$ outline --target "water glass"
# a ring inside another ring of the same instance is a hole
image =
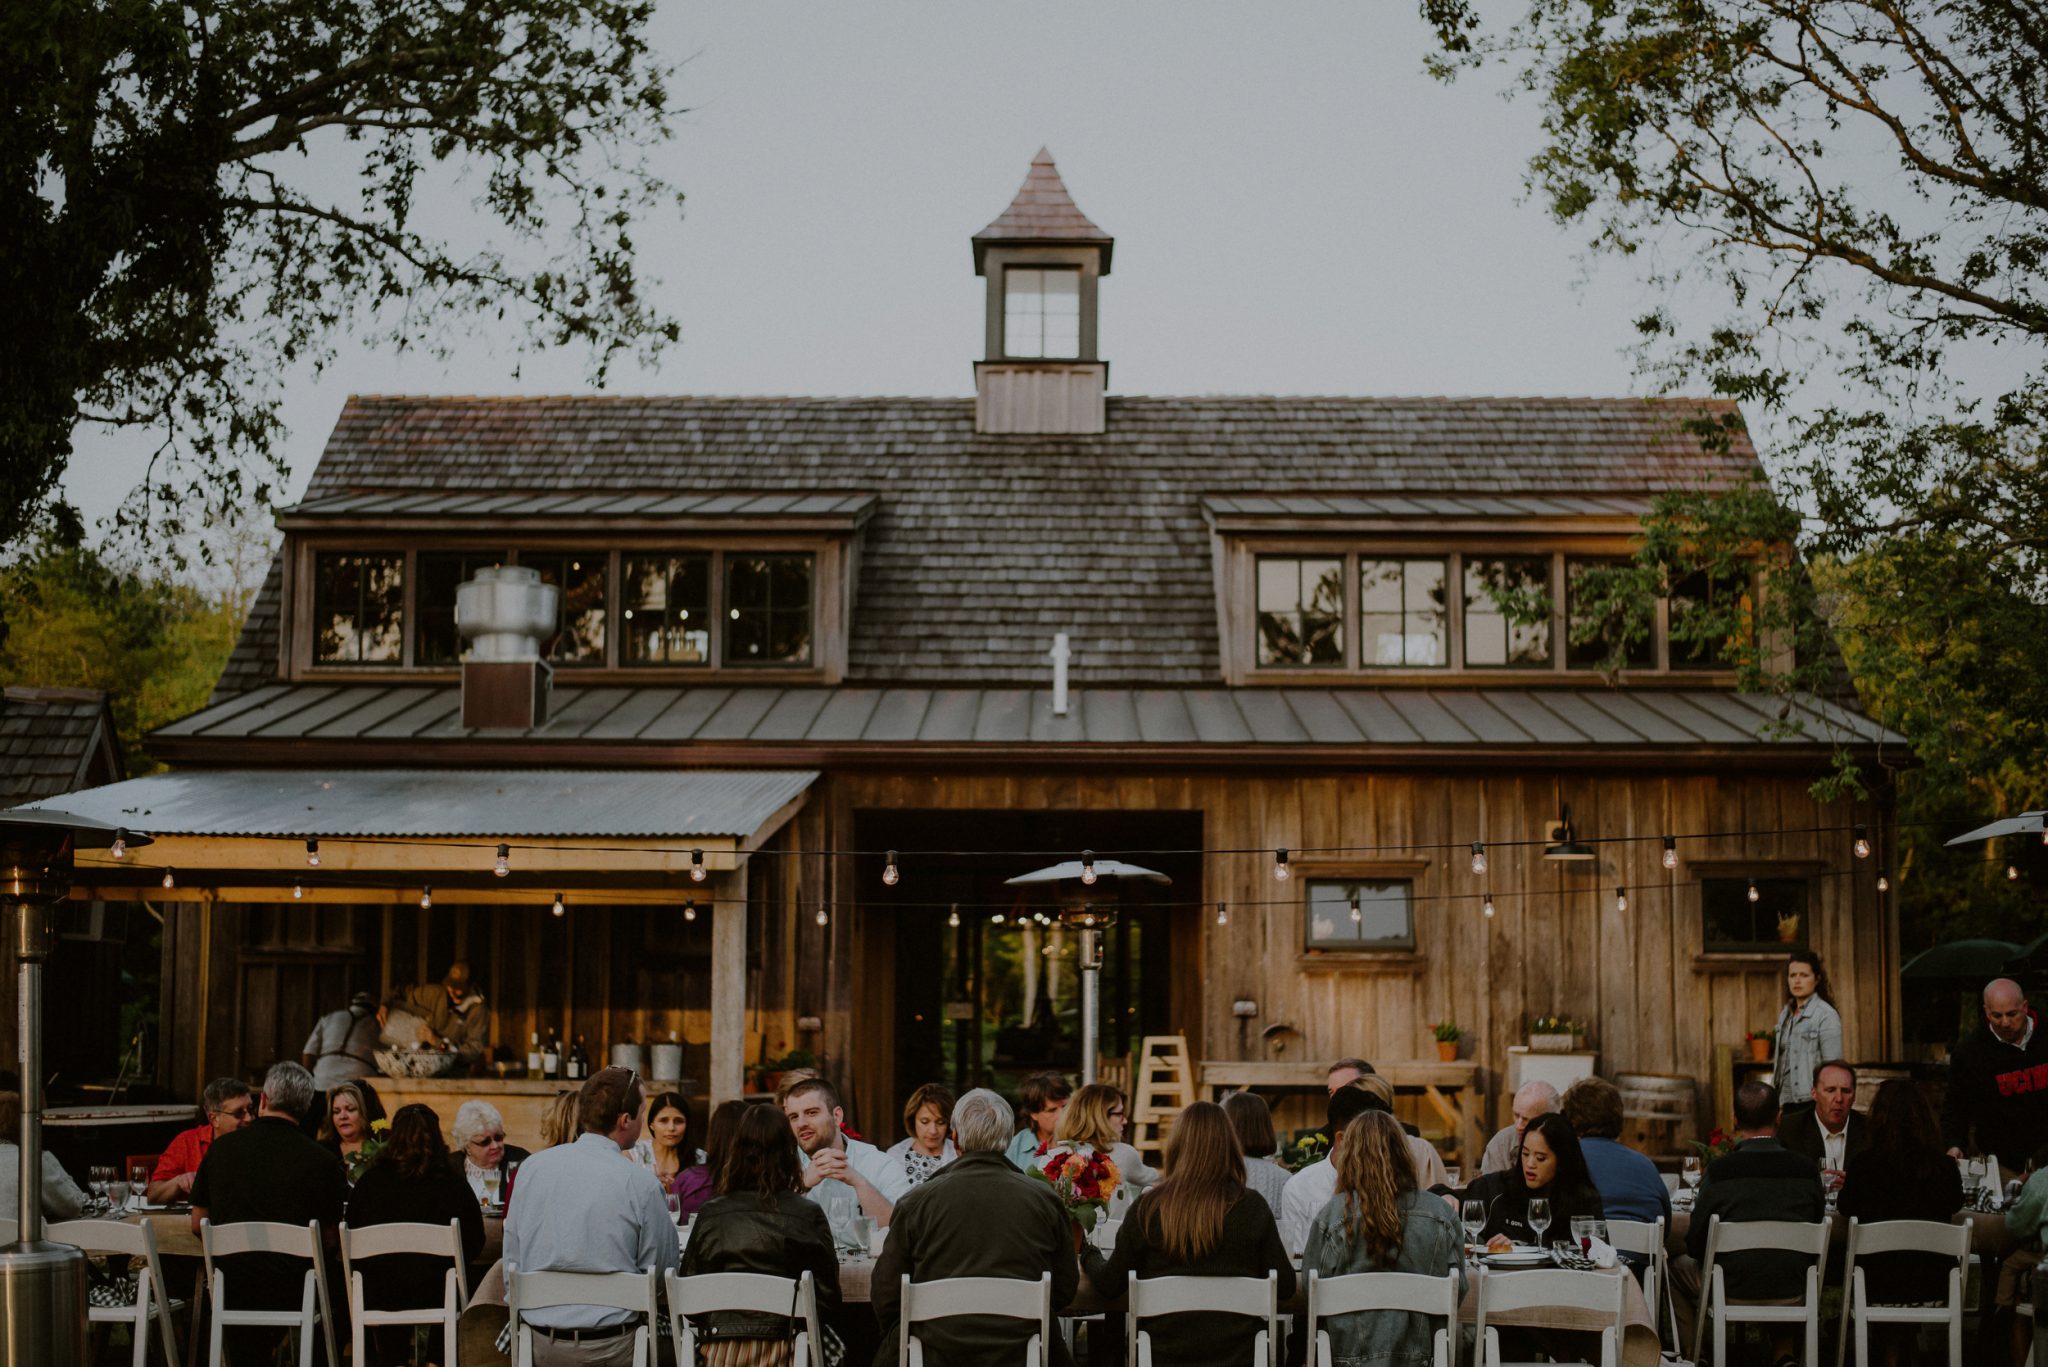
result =
[[[871,1248],[875,1229],[874,1219],[864,1214],[855,1216],[852,1223],[855,1240],[862,1254],[866,1255]]]
[[[1446,1165],[1445,1172],[1445,1183],[1454,1190],[1462,1190],[1463,1186],[1461,1165]]]
[[[1702,1180],[1703,1174],[1702,1160],[1697,1154],[1685,1156],[1682,1161],[1681,1177],[1687,1189],[1697,1189]]]
[[[1474,1199],[1464,1201],[1461,1208],[1461,1217],[1468,1244],[1478,1244],[1479,1236],[1487,1221],[1487,1206],[1484,1201]]]
[[[128,1183],[117,1178],[109,1183],[109,1198],[117,1209],[125,1208],[130,1195]]]
[[[1545,1235],[1552,1222],[1550,1203],[1547,1198],[1531,1198],[1528,1203],[1527,1212],[1527,1222],[1534,1232],[1536,1245],[1540,1248],[1545,1246]]]

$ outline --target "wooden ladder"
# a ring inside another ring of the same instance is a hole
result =
[[[1131,1143],[1146,1159],[1156,1161],[1163,1153],[1163,1143],[1175,1117],[1196,1099],[1194,1077],[1184,1035],[1143,1037],[1134,1072],[1135,1085],[1131,1101]]]

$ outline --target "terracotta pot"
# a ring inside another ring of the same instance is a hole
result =
[[[1772,1042],[1768,1039],[1752,1039],[1748,1041],[1751,1060],[1755,1062],[1761,1063],[1770,1061]]]
[[[1438,1040],[1436,1044],[1438,1055],[1441,1061],[1448,1062],[1456,1062],[1458,1055],[1458,1042],[1454,1040],[1450,1041]]]

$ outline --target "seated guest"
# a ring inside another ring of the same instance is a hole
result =
[[[1055,1310],[1069,1303],[1078,1285],[1072,1226],[1061,1203],[1045,1182],[1017,1173],[1004,1152],[1014,1124],[1010,1105],[989,1089],[973,1089],[954,1106],[952,1128],[958,1155],[938,1179],[923,1183],[900,1200],[874,1274],[874,1311],[881,1327],[877,1367],[897,1364],[900,1278],[907,1274],[915,1283],[966,1275],[1036,1280],[1049,1269]],[[1036,1328],[1028,1321],[960,1316],[915,1327],[927,1361],[935,1364],[1019,1361],[1023,1345]],[[1045,1360],[1064,1364],[1070,1360],[1059,1334],[1041,1349]]]
[[[530,1155],[524,1148],[507,1144],[505,1126],[500,1111],[488,1101],[472,1100],[460,1104],[450,1128],[456,1151],[448,1159],[450,1170],[463,1177],[475,1203],[482,1203],[488,1194],[485,1173],[498,1171],[500,1200],[509,1203],[511,1182],[505,1168],[513,1162],[523,1163]]]
[[[629,1159],[653,1170],[665,1193],[675,1193],[677,1180],[704,1162],[705,1154],[689,1140],[689,1100],[679,1091],[665,1091],[654,1095],[648,1102],[643,1137],[628,1153]],[[704,1180],[701,1176],[690,1180],[693,1186]]]
[[[802,1197],[800,1152],[788,1122],[771,1107],[738,1104],[726,1161],[724,1189],[699,1208],[680,1269],[685,1277],[703,1273],[752,1273],[796,1280],[805,1271],[812,1273],[820,1320],[837,1317],[839,1305],[839,1270],[832,1234],[823,1209]],[[787,1316],[717,1311],[697,1323],[700,1335],[708,1330],[719,1339],[787,1341],[796,1332]]]
[[[13,1091],[0,1092],[0,1202],[0,1218],[15,1219],[19,1209],[19,1178],[21,1162],[18,1145],[21,1119],[20,1093]],[[48,1219],[63,1220],[79,1218],[89,1197],[68,1175],[55,1155],[45,1149],[41,1155],[41,1184],[43,1213]]]
[[[1251,1092],[1235,1092],[1225,1098],[1221,1105],[1237,1136],[1246,1161],[1246,1185],[1266,1199],[1277,1220],[1281,1213],[1282,1193],[1292,1174],[1274,1159],[1278,1144],[1269,1108],[1262,1098]]]
[[[1560,1106],[1559,1094],[1552,1084],[1542,1081],[1532,1081],[1516,1091],[1512,1104],[1512,1123],[1494,1134],[1483,1150],[1480,1171],[1482,1175],[1510,1171],[1517,1162],[1516,1153],[1522,1137],[1530,1123],[1540,1116],[1557,1112]]]
[[[248,1222],[271,1222],[301,1227],[318,1220],[324,1241],[333,1242],[343,1217],[349,1188],[338,1156],[302,1132],[303,1121],[315,1108],[317,1094],[309,1071],[296,1062],[279,1062],[265,1074],[255,1120],[213,1141],[192,1186],[190,1224],[195,1235],[206,1220],[218,1225]],[[283,1254],[253,1253],[220,1260],[227,1287],[226,1303],[233,1308],[297,1309],[301,1302],[307,1263]],[[258,1328],[231,1331],[229,1360],[243,1364],[265,1361],[282,1332]]]
[[[848,1247],[858,1246],[853,1219],[864,1213],[879,1227],[889,1224],[894,1202],[909,1190],[902,1171],[874,1146],[843,1133],[843,1113],[836,1092],[823,1078],[806,1079],[786,1095],[784,1112],[803,1155],[803,1186],[810,1199],[824,1208],[837,1238]]]
[[[927,1083],[914,1090],[903,1109],[906,1137],[887,1151],[887,1156],[902,1169],[907,1186],[916,1187],[958,1156],[949,1134],[954,1099],[951,1092],[940,1084]]]
[[[363,1085],[356,1081],[345,1081],[335,1085],[327,1094],[325,1117],[318,1133],[318,1141],[348,1164],[352,1163],[370,1137],[372,1119],[381,1117],[381,1112],[375,1112]]]
[[[225,1077],[210,1082],[202,1094],[203,1123],[176,1136],[161,1155],[145,1191],[149,1202],[166,1205],[188,1196],[200,1162],[216,1137],[238,1129],[254,1116],[256,1103],[246,1083],[239,1078]]]
[[[576,1089],[559,1092],[544,1112],[540,1128],[541,1150],[576,1142],[579,1132],[579,1094]]]
[[[1872,1105],[1867,1146],[1849,1159],[1837,1206],[1838,1219],[1871,1222],[1906,1219],[1946,1223],[1962,1208],[1964,1195],[1958,1165],[1945,1154],[1938,1118],[1917,1085],[1908,1079],[1892,1079],[1880,1084]],[[1957,1267],[1955,1260],[1931,1254],[1891,1253],[1858,1258],[1871,1301],[1882,1303],[1922,1302],[1946,1299],[1949,1272]],[[1888,1364],[1911,1355],[1913,1331],[1902,1326],[1872,1326]],[[1835,1065],[1827,1064],[1816,1075],[1814,1094],[1817,1111],[1829,1104],[1822,1091]]]
[[[1281,1299],[1293,1296],[1297,1275],[1268,1204],[1244,1185],[1244,1162],[1232,1127],[1218,1105],[1198,1101],[1181,1112],[1170,1132],[1160,1179],[1137,1199],[1118,1230],[1114,1250],[1106,1260],[1090,1243],[1082,1248],[1082,1265],[1096,1294],[1108,1300],[1125,1294],[1131,1272],[1143,1279],[1164,1276],[1246,1277],[1263,1279],[1277,1271]],[[1151,1319],[1138,1327],[1152,1339],[1152,1361],[1162,1367],[1248,1361],[1261,1325],[1245,1316],[1192,1312]]]
[[[1820,1166],[1826,1187],[1839,1188],[1850,1163],[1870,1146],[1870,1125],[1853,1110],[1857,1078],[1853,1067],[1842,1060],[1828,1060],[1816,1068],[1811,1086],[1811,1107],[1783,1117],[1776,1136],[1791,1151],[1814,1159]]]
[[[1019,1083],[1017,1112],[1020,1127],[1008,1146],[1007,1157],[1021,1171],[1031,1170],[1033,1159],[1043,1147],[1054,1139],[1059,1116],[1073,1094],[1072,1085],[1062,1073],[1047,1071],[1028,1076]]]
[[[2014,1313],[2020,1304],[2032,1304],[2031,1279],[2044,1257],[2042,1232],[2048,1228],[2048,1146],[2036,1152],[2025,1169],[2021,1194],[2006,1210],[2006,1231],[2014,1246],[2002,1259],[1996,1304],[2012,1319],[2011,1367],[2029,1367],[2033,1318]]]
[[[1687,1251],[1703,1264],[1712,1216],[1719,1216],[1723,1222],[1758,1221],[1818,1222],[1826,1211],[1818,1164],[1811,1158],[1790,1152],[1775,1136],[1779,1112],[1777,1089],[1753,1078],[1736,1087],[1733,1105],[1737,1142],[1733,1150],[1708,1166],[1697,1195],[1687,1236]],[[1730,1299],[1758,1300],[1798,1293],[1810,1261],[1797,1253],[1755,1249],[1719,1259]]]
[[[1550,1113],[1535,1117],[1522,1133],[1518,1164],[1506,1172],[1485,1174],[1467,1188],[1461,1199],[1485,1201],[1489,1215],[1481,1234],[1491,1251],[1506,1251],[1513,1243],[1539,1243],[1538,1231],[1529,1222],[1530,1201],[1541,1198],[1548,1201],[1551,1218],[1539,1239],[1545,1245],[1568,1236],[1571,1219],[1581,1217],[1604,1218],[1605,1207],[1589,1173],[1583,1150],[1571,1126],[1562,1114]]]
[[[1586,1166],[1604,1208],[1606,1218],[1651,1223],[1661,1218],[1667,1231],[1673,1226],[1669,1192],[1655,1166],[1647,1156],[1618,1142],[1624,1122],[1621,1094],[1613,1084],[1596,1076],[1575,1081],[1562,1097],[1562,1114],[1578,1137]],[[1647,1255],[1623,1254],[1639,1272],[1648,1262]]]
[[[478,1202],[453,1165],[435,1112],[423,1104],[408,1104],[392,1118],[386,1144],[352,1189],[346,1208],[347,1223],[354,1228],[396,1223],[460,1224],[464,1261],[474,1267],[482,1252],[485,1234]],[[367,1305],[377,1310],[425,1308],[442,1305],[447,1259],[424,1255],[388,1255],[360,1263]],[[407,1363],[412,1360],[410,1328],[388,1326],[370,1329],[372,1363]]]
[[[1301,1269],[1326,1278],[1364,1272],[1398,1272],[1438,1277],[1462,1267],[1460,1223],[1440,1198],[1419,1188],[1405,1133],[1390,1114],[1371,1111],[1352,1120],[1331,1157],[1337,1173],[1337,1195],[1312,1219]],[[1424,1363],[1431,1360],[1436,1325],[1427,1316],[1402,1312],[1366,1312],[1334,1317],[1323,1323],[1330,1335],[1334,1363],[1349,1367],[1370,1363]]]
[[[719,1104],[712,1112],[707,1126],[706,1151],[706,1166],[711,1176],[712,1195],[721,1194],[723,1170],[737,1132],[739,1123],[746,1111],[753,1109],[746,1101],[729,1100]]]
[[[679,1265],[678,1235],[658,1185],[650,1171],[622,1158],[642,1132],[643,1088],[631,1070],[611,1066],[594,1073],[577,1091],[580,1133],[574,1141],[534,1153],[520,1167],[518,1200],[509,1207],[504,1229],[504,1262],[522,1271],[641,1272],[652,1268],[658,1279]],[[608,1367],[632,1362],[634,1318],[630,1311],[588,1304],[537,1308],[523,1317],[533,1328],[533,1367]]]
[[[1336,1193],[1337,1175],[1330,1154],[1292,1173],[1283,1189],[1279,1225],[1283,1243],[1291,1254],[1303,1251],[1313,1219]],[[1339,1142],[1350,1122],[1371,1110],[1391,1114],[1391,1106],[1378,1093],[1357,1085],[1348,1085],[1330,1094],[1327,1103],[1327,1131]]]
[[[1135,1148],[1123,1141],[1129,1111],[1124,1094],[1113,1086],[1097,1083],[1084,1085],[1073,1094],[1057,1120],[1054,1139],[1033,1161],[1033,1166],[1043,1168],[1052,1154],[1063,1149],[1071,1152],[1086,1151],[1105,1154],[1116,1167],[1125,1184],[1132,1188],[1145,1188],[1158,1178],[1157,1171],[1145,1164]]]
[[[1332,1062],[1326,1072],[1326,1094],[1333,1094],[1342,1088],[1350,1086],[1361,1077],[1375,1075],[1375,1069],[1371,1063],[1361,1058],[1346,1058]]]

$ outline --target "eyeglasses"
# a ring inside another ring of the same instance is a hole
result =
[[[216,1115],[223,1115],[239,1121],[246,1121],[253,1112],[253,1107],[245,1105],[240,1107],[224,1107],[210,1113]]]
[[[494,1135],[480,1136],[469,1141],[468,1147],[485,1147],[492,1144],[505,1142],[505,1134],[501,1132]]]

